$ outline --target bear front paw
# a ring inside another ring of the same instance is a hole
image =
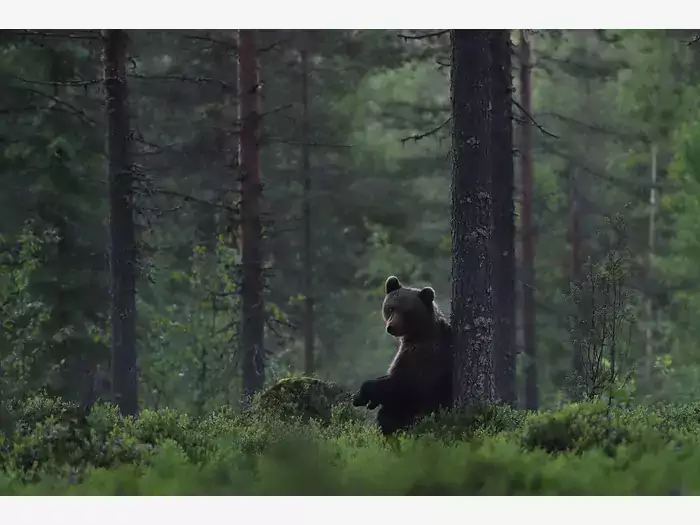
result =
[[[369,399],[367,399],[362,390],[362,389],[354,395],[353,400],[353,404],[355,407],[359,407],[367,405],[369,403]]]
[[[353,399],[353,405],[357,407],[366,406],[370,410],[376,408],[379,404],[372,398],[376,397],[373,395],[374,387],[374,382],[368,381],[363,383],[359,391],[355,395]]]

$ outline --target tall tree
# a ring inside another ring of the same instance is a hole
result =
[[[131,137],[129,120],[126,69],[128,34],[123,30],[104,30],[103,34],[104,44],[104,80],[106,91],[107,131],[107,151],[108,161],[110,216],[109,220],[110,240],[112,365],[114,399],[123,415],[132,415],[138,412],[136,345],[136,288],[136,275],[137,253],[134,223],[134,179],[131,152]]]
[[[571,289],[575,289],[581,285],[583,275],[582,260],[582,243],[581,220],[580,214],[581,210],[579,193],[578,188],[579,183],[578,176],[578,168],[569,166],[570,178],[570,232],[571,256],[569,276],[569,285]],[[572,391],[574,399],[580,399],[582,392],[581,385],[585,372],[583,349],[581,338],[577,335],[572,346],[573,354],[573,361],[572,365],[574,382]]]
[[[656,184],[657,186],[657,145],[652,142],[651,149],[651,179],[649,201],[649,215],[648,244],[647,265],[646,270],[648,280],[652,279],[653,258],[654,256],[657,203]],[[646,322],[645,331],[645,359],[644,378],[647,385],[651,385],[652,374],[652,370],[654,363],[654,342],[653,335],[654,319],[653,298],[650,296],[646,298],[645,305]]]
[[[492,180],[493,214],[493,298],[494,320],[494,371],[497,390],[500,400],[512,406],[517,402],[515,347],[515,248],[513,143],[512,122],[512,85],[510,32],[506,30],[492,31],[492,101],[491,149],[490,154],[493,164]]]
[[[309,376],[313,375],[315,371],[314,340],[315,340],[314,319],[313,272],[314,268],[311,205],[311,187],[312,183],[311,166],[311,141],[309,103],[309,71],[308,48],[310,41],[310,31],[302,31],[300,51],[301,75],[302,133],[301,155],[302,159],[301,165],[303,180],[303,238],[304,312],[304,322],[305,374]]]
[[[525,407],[535,411],[539,405],[535,328],[536,324],[534,292],[535,276],[534,260],[535,256],[535,244],[532,214],[533,178],[532,159],[531,78],[530,47],[524,30],[520,30],[520,105],[525,114],[521,127],[520,147],[521,157],[522,197],[521,223],[523,252],[523,325],[526,361],[525,368]]]
[[[242,376],[244,396],[249,398],[263,387],[265,376],[264,349],[264,310],[262,262],[262,229],[259,203],[262,190],[260,178],[260,88],[259,69],[256,30],[240,30],[238,51],[239,73],[240,120],[241,124],[239,156],[241,189],[240,211],[243,276],[241,285],[242,303],[241,348],[242,354]]]
[[[493,31],[452,30],[451,38],[452,157],[451,220],[452,260],[452,288],[451,301],[455,380],[455,402],[457,406],[474,406],[492,402],[495,397],[492,357],[493,337],[493,312],[491,282],[491,186],[493,166],[491,158],[492,94],[491,62]]]

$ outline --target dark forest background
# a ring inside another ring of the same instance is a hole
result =
[[[452,253],[450,222],[451,147],[450,40],[448,32],[358,30],[200,31],[16,31],[2,30],[0,44],[0,396],[15,399],[42,390],[83,404],[114,397],[127,413],[140,408],[170,407],[199,415],[289,375],[312,374],[354,390],[362,380],[383,374],[396,348],[379,319],[384,281],[392,273],[411,286],[434,286],[440,306],[450,313]],[[520,406],[547,408],[611,385],[613,394],[642,403],[696,400],[700,394],[699,326],[693,321],[700,312],[700,48],[693,31],[667,30],[513,31],[504,55],[512,58],[515,184],[515,390]],[[110,277],[110,250],[120,271]]]

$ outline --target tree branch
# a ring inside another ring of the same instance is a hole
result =
[[[261,54],[267,52],[268,52],[276,48],[285,43],[289,43],[290,39],[283,39],[264,47],[258,48],[257,52]]]
[[[62,106],[70,111],[69,112],[81,118],[88,123],[92,125],[97,125],[96,121],[87,115],[85,111],[57,97],[36,89],[24,86],[10,86],[9,87],[22,91],[22,90],[27,92],[47,99],[58,105]],[[55,108],[48,107],[45,109],[53,109]]]
[[[399,34],[398,36],[406,40],[416,40],[430,38],[439,37],[445,34],[449,33],[450,30],[441,30],[436,32],[425,33],[421,35],[413,35]]]
[[[51,81],[37,80],[27,79],[20,77],[16,75],[12,75],[12,78],[26,84],[44,85],[51,86],[64,86],[68,87],[73,86],[77,86],[81,87],[91,85],[98,84],[102,82],[102,80],[78,80],[56,81]]]
[[[195,40],[203,41],[222,46],[230,50],[237,51],[237,46],[234,42],[230,42],[214,38],[209,36],[189,35],[183,35],[183,37],[188,39]]]
[[[572,117],[566,116],[556,112],[543,112],[538,115],[541,117],[553,117],[570,124],[603,134],[615,137],[622,140],[640,141],[646,144],[648,142],[646,138],[643,134],[633,134],[629,135],[607,128],[594,124],[587,123],[579,120]]]
[[[520,109],[520,110],[527,118],[530,122],[534,125],[544,134],[553,138],[558,139],[558,136],[551,133],[546,130],[535,120],[533,116],[526,111],[515,99],[512,99],[513,104]]]
[[[214,78],[201,76],[195,77],[183,75],[146,75],[135,73],[126,74],[129,78],[133,78],[141,80],[166,81],[178,81],[194,83],[217,83],[226,88],[232,87],[231,85],[223,80]]]
[[[451,117],[448,117],[445,121],[434,128],[424,133],[416,134],[401,139],[401,142],[404,144],[410,140],[414,140],[416,142],[429,136],[433,135],[437,133],[447,125],[451,121]]]
[[[264,137],[260,139],[263,144],[268,143],[282,144],[298,146],[307,145],[305,146],[324,148],[352,148],[352,145],[344,144],[321,143],[312,141],[306,142],[283,139],[283,138],[268,137]]]
[[[293,104],[286,104],[288,105],[281,106],[260,114],[260,118],[284,111],[293,107]]]
[[[192,202],[209,206],[216,208],[224,209],[228,211],[237,212],[237,208],[225,204],[215,203],[211,202],[211,201],[175,191],[161,188],[154,188],[149,192],[166,196],[176,197],[182,199],[186,202]]]
[[[83,33],[74,33],[66,32],[64,33],[58,32],[40,31],[34,30],[0,30],[0,36],[21,37],[29,37],[56,38],[87,39],[85,40],[99,40],[100,36],[90,30],[87,30]]]

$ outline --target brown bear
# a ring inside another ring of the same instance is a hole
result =
[[[352,401],[355,406],[366,406],[371,410],[381,405],[377,418],[378,426],[384,435],[390,435],[408,428],[420,417],[452,406],[452,363],[450,325],[434,301],[436,292],[430,287],[419,289],[404,287],[396,276],[390,276],[385,283],[386,296],[383,303],[382,311],[388,333],[398,339],[398,350],[388,370],[387,375],[364,382]]]

